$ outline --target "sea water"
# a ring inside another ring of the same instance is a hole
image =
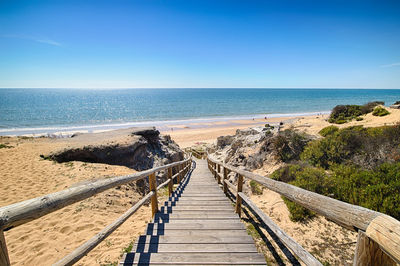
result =
[[[339,104],[363,104],[370,101],[383,101],[389,105],[400,99],[400,90],[372,89],[230,89],[225,89],[0,89],[0,135],[17,135],[35,133],[49,133],[63,130],[108,129],[155,124],[158,125],[181,122],[187,120],[210,121],[238,118],[246,118],[282,115],[282,116],[328,112],[335,106]]]

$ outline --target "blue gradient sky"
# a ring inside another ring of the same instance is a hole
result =
[[[222,1],[218,0],[118,1],[56,1],[0,1],[0,87],[124,88],[169,87],[248,87],[279,88],[283,87],[324,88],[400,88],[400,1],[324,1],[283,1]]]

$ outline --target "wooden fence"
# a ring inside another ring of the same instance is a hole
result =
[[[350,204],[331,198],[282,182],[276,181],[270,178],[258,175],[220,162],[208,156],[207,158],[208,164],[210,170],[221,185],[223,185],[224,192],[228,192],[228,187],[236,197],[236,212],[240,215],[243,200],[246,203],[247,207],[254,211],[258,216],[280,239],[295,255],[307,265],[321,265],[316,259],[282,230],[266,215],[242,192],[243,178],[247,178],[255,181],[271,190],[276,192],[294,202],[299,204],[308,209],[315,212],[340,225],[347,228],[358,232],[358,237],[354,261],[354,265],[395,265],[400,262],[400,222],[390,216],[358,206]],[[229,171],[238,174],[238,182],[236,186],[227,179]]]
[[[149,182],[150,192],[139,201],[115,221],[106,227],[100,232],[54,265],[72,265],[94,248],[139,209],[146,201],[151,200],[152,216],[158,211],[157,190],[168,185],[170,197],[173,191],[173,180],[176,179],[179,184],[183,178],[190,169],[193,160],[189,158],[182,161],[169,164],[129,175],[103,179],[94,181],[90,183],[74,187],[50,194],[6,206],[0,208],[0,265],[10,265],[10,263],[3,231],[8,230],[38,218],[72,204],[81,201],[94,195],[114,187],[143,179],[149,177]],[[168,180],[157,186],[156,173],[165,170],[168,172]],[[175,173],[173,176],[173,169],[175,169]]]

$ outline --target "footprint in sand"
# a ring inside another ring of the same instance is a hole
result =
[[[71,227],[69,226],[63,226],[65,227],[61,228],[60,232],[64,234],[66,234],[70,232],[71,231]]]
[[[95,226],[92,224],[86,224],[86,225],[75,227],[77,228],[73,231],[78,232],[84,230],[93,228]]]

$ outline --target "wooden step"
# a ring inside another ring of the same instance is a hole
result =
[[[209,206],[193,205],[195,206],[181,205],[180,204],[172,207],[162,206],[160,209],[161,212],[165,212],[166,210],[175,212],[176,211],[198,211],[202,210],[215,211],[234,211],[234,208],[231,203],[225,206]]]
[[[147,232],[149,232],[172,229],[189,230],[201,230],[205,229],[209,230],[213,229],[213,230],[236,229],[244,229],[243,224],[234,220],[233,218],[229,220],[204,220],[200,221],[196,220],[174,220],[167,223],[152,223],[148,224]]]
[[[168,222],[175,219],[197,219],[195,220],[202,219],[215,219],[213,220],[222,219],[239,219],[238,215],[233,212],[226,213],[214,212],[208,212],[201,211],[197,212],[190,212],[172,213],[168,214],[162,213],[156,213],[154,219],[155,220],[159,220],[168,221]]]
[[[150,230],[145,234],[148,236],[158,236],[156,237],[162,236],[181,237],[194,236],[198,237],[207,236],[211,236],[218,237],[222,236],[243,237],[247,237],[249,236],[244,228],[241,228],[237,229],[223,229],[219,230],[207,229],[198,230],[182,229],[172,229],[158,230],[160,231],[154,230],[155,231]]]
[[[165,206],[233,206],[231,202],[227,201],[185,201],[185,200],[183,201],[167,202]]]
[[[243,231],[236,230],[232,231],[227,231],[223,234],[217,235],[215,231],[203,232],[205,231],[196,231],[196,234],[192,233],[184,236],[164,235],[158,236],[144,235],[140,235],[136,243],[141,244],[147,243],[148,244],[152,243],[175,244],[197,244],[204,243],[202,244],[211,243],[236,244],[254,244],[254,240],[248,235]]]
[[[132,265],[138,263],[144,265],[151,263],[156,263],[162,265],[199,264],[204,265],[216,264],[225,265],[266,265],[264,256],[257,253],[215,253],[197,252],[195,253],[129,253],[125,254],[122,260],[120,265]]]
[[[165,214],[169,214],[196,213],[202,212],[209,213],[220,213],[220,214],[224,213],[229,214],[234,212],[234,211],[233,207],[217,206],[210,207],[198,206],[194,208],[192,207],[187,208],[187,206],[174,206],[176,207],[166,208],[162,207],[159,212]]]
[[[147,252],[156,253],[171,253],[200,252],[219,253],[224,252],[247,253],[253,252],[256,253],[257,251],[254,242],[249,244],[236,244],[228,243],[230,244],[222,243],[193,243],[195,244],[187,243],[183,244],[179,243],[170,244],[164,243],[143,243],[135,244],[131,252],[149,253]]]

